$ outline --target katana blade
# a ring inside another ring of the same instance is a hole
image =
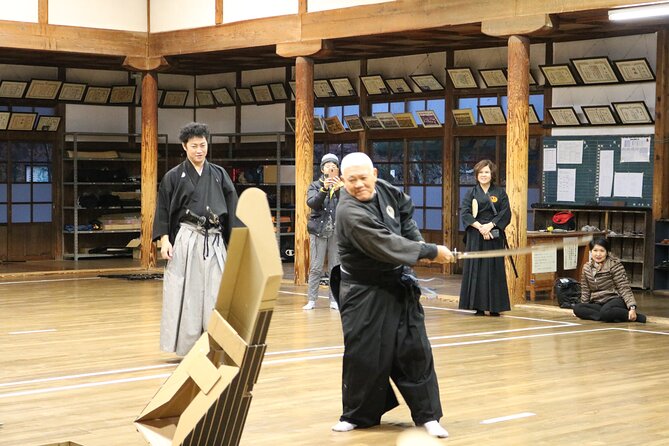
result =
[[[491,258],[531,254],[546,251],[557,249],[563,249],[569,246],[582,246],[586,245],[593,239],[592,235],[578,237],[576,240],[563,240],[559,242],[540,244],[515,248],[479,251],[463,252],[459,252],[453,249],[452,253],[456,260],[484,258]]]

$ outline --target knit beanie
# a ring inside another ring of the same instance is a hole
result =
[[[325,164],[329,162],[331,162],[339,166],[339,160],[337,156],[333,154],[329,153],[327,154],[326,154],[322,157],[320,165],[320,169],[322,170]]]

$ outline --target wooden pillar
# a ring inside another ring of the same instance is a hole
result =
[[[652,213],[654,220],[669,217],[669,153],[666,147],[669,136],[669,29],[665,28],[657,32],[656,92],[654,160]]]
[[[445,106],[446,114],[444,123],[442,165],[443,172],[442,185],[442,232],[443,234],[442,243],[450,249],[454,249],[456,244],[455,241],[459,226],[456,218],[454,218],[458,205],[456,181],[454,177],[457,170],[454,167],[455,162],[454,139],[454,121],[450,115],[455,107],[455,93],[451,83],[447,82],[445,92]],[[446,68],[451,68],[455,66],[454,59],[454,53],[451,49],[446,52]],[[453,274],[453,264],[444,264],[442,267],[442,272],[449,275]]]
[[[295,145],[295,175],[296,183],[295,194],[296,213],[295,230],[294,283],[298,285],[304,285],[308,278],[309,239],[307,231],[308,209],[306,202],[307,189],[312,180],[313,172],[313,151],[314,135],[313,120],[314,100],[313,85],[314,71],[313,60],[306,57],[296,57],[296,102]]]
[[[367,116],[370,114],[369,109],[369,99],[365,89],[363,88],[362,81],[359,81],[359,116]],[[371,155],[367,143],[367,138],[368,134],[367,129],[364,125],[363,130],[358,133],[358,151]],[[359,62],[360,77],[368,75],[367,69],[368,63],[367,59],[361,59]],[[363,94],[363,89],[366,92]]]
[[[145,72],[143,76],[141,101],[142,105],[141,154],[141,233],[140,237],[141,249],[141,266],[146,269],[156,266],[156,254],[152,242],[153,225],[157,199],[157,167],[158,141],[157,75],[153,72]]]
[[[509,197],[511,213],[511,221],[506,230],[507,237],[511,247],[527,246],[527,203],[528,185],[529,105],[529,38],[522,36],[513,35],[508,38],[508,104],[506,176],[506,190]],[[507,261],[507,274],[511,303],[522,303],[525,299],[525,276],[530,260],[529,256],[519,256],[515,259],[518,275],[517,279]]]

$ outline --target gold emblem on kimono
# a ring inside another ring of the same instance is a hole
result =
[[[498,199],[496,196],[492,195],[490,197],[491,202],[495,203],[499,200]]]

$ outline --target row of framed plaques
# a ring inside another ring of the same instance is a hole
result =
[[[492,105],[490,106],[477,106],[478,112],[481,117],[483,124],[488,125],[502,125],[506,124],[506,117],[501,106],[497,105]],[[460,127],[471,126],[477,125],[476,119],[473,113],[473,110],[469,108],[457,109],[452,110],[453,117],[456,125]],[[529,104],[529,124],[539,124],[540,122],[536,110],[532,104]]]
[[[5,80],[0,81],[0,98],[15,99],[27,99],[54,100],[72,102],[81,102],[91,104],[129,104],[134,103],[136,86],[130,85],[121,85],[108,87],[92,86],[82,83],[74,83],[51,80],[34,79],[29,82]]]
[[[357,132],[365,130],[365,127],[371,130],[394,129],[410,129],[419,127],[413,114],[409,112],[405,113],[398,113],[380,112],[369,116],[349,115],[343,116],[345,127],[338,116],[334,116],[325,118],[319,117],[314,117],[314,133],[325,133],[338,134],[345,133],[347,130],[351,132]],[[416,111],[416,114],[423,128],[435,128],[443,126],[434,111],[430,110]],[[288,117],[286,120],[291,130],[295,132],[295,117]]]
[[[619,60],[613,62],[607,57],[596,57],[592,58],[580,58],[570,59],[571,64],[539,65],[548,85],[554,87],[584,85],[597,85],[655,81],[655,75],[647,59],[643,58]]]
[[[653,125],[654,121],[650,112],[644,101],[631,101],[627,102],[614,102],[610,105],[589,105],[580,106],[587,123],[581,123],[574,107],[553,107],[547,109],[555,126],[562,127],[570,127],[586,125],[596,126],[617,125]]]
[[[40,116],[36,113],[0,111],[0,131],[4,130],[21,131],[34,131],[32,130],[54,132],[58,130],[61,120],[60,116]]]

